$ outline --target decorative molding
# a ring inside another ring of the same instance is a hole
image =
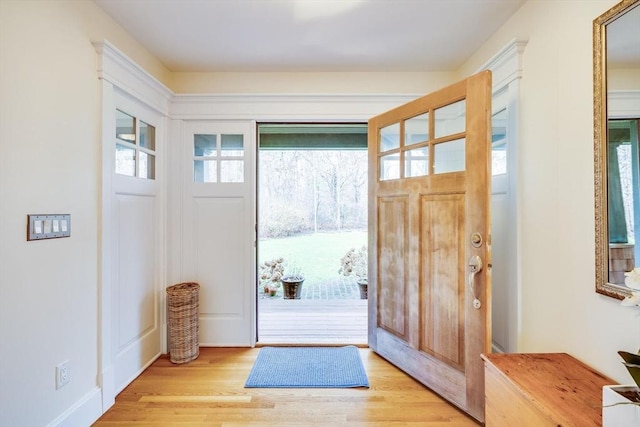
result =
[[[609,118],[636,118],[640,117],[640,90],[614,90],[607,92],[608,114]]]
[[[114,46],[106,40],[99,42],[91,42],[98,53],[98,77],[111,83],[118,88],[144,103],[150,108],[164,115],[168,114],[171,101],[173,96],[173,92]]]
[[[396,107],[419,97],[421,94],[395,94],[391,95],[379,94],[201,94],[176,94],[173,99],[170,116],[175,119],[192,120],[204,120],[219,119],[223,120],[294,121],[333,121],[366,120],[389,109]]]
[[[517,40],[515,39],[510,42],[500,51],[491,58],[481,67],[476,71],[488,70],[492,70],[492,84],[494,92],[507,85],[514,80],[522,77],[523,71],[523,66],[522,55],[528,42],[527,40]]]

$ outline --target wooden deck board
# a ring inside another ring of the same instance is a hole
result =
[[[259,299],[258,322],[258,345],[280,344],[329,345],[333,344],[342,345],[350,344],[364,346],[367,342],[367,300],[354,299],[330,300],[302,299],[298,300],[270,299]]]

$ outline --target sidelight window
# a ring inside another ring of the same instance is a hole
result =
[[[155,127],[127,113],[120,110],[116,110],[115,173],[122,175],[155,180],[156,144]]]

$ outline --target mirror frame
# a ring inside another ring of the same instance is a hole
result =
[[[608,119],[607,110],[607,96],[606,26],[637,4],[640,0],[622,0],[593,21],[593,66],[594,106],[594,173],[595,195],[595,276],[596,284],[595,289],[597,293],[609,296],[618,299],[623,299],[631,295],[631,290],[624,286],[613,284],[608,282],[609,268],[609,246],[607,196],[607,133],[607,123]]]

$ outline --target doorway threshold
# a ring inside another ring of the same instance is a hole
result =
[[[361,299],[340,299],[332,300],[304,299],[260,298],[259,302],[258,341],[257,346],[274,345],[312,345],[317,346],[354,345],[360,347],[367,347],[367,300]]]

